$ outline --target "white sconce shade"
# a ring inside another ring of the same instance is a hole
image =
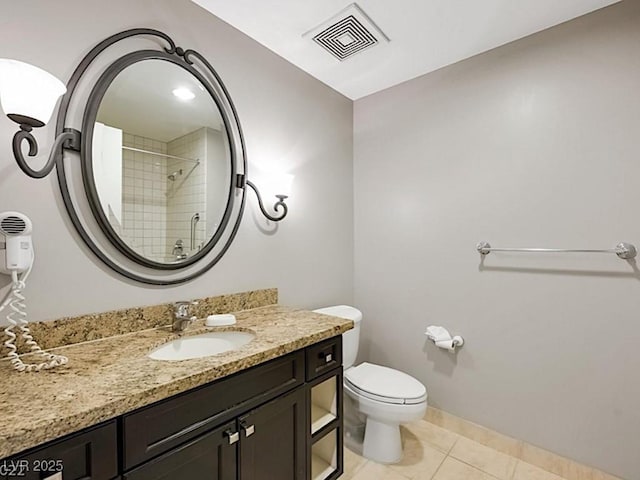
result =
[[[290,174],[278,173],[280,174],[273,174],[266,176],[262,182],[260,182],[261,188],[267,197],[282,195],[290,198],[294,175]]]
[[[37,121],[31,126],[42,126],[49,121],[58,98],[66,92],[66,86],[59,79],[42,69],[26,63],[10,59],[0,59],[0,102],[5,113],[10,116],[28,117]]]
[[[286,174],[282,173],[284,174],[279,174],[276,178],[276,194],[281,195],[286,195],[287,197],[291,196],[292,185],[294,179],[294,175],[290,174]]]

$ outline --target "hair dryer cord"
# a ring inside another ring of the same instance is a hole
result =
[[[0,305],[0,311],[8,304],[12,312],[6,317],[10,325],[4,329],[4,333],[10,338],[3,343],[9,350],[8,356],[14,368],[19,371],[39,371],[43,369],[50,369],[67,363],[68,359],[64,356],[51,354],[43,351],[31,335],[26,318],[26,309],[25,298],[22,293],[25,286],[25,279],[29,272],[25,272],[22,278],[19,278],[17,272],[13,271],[12,274],[13,283],[7,299]],[[24,363],[17,353],[17,349],[15,345],[16,335],[13,330],[17,327],[20,329],[22,337],[30,348],[32,354],[36,355],[41,358],[43,362],[30,364]]]

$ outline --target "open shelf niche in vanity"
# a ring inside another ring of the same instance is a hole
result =
[[[343,421],[342,417],[343,403],[343,394],[342,383],[343,379],[342,362],[342,337],[336,337],[307,348],[307,373],[309,384],[307,391],[310,418],[308,424],[309,445],[308,460],[309,480],[332,480],[338,478],[343,472]]]
[[[316,433],[336,419],[338,418],[337,403],[337,387],[334,375],[333,376],[328,379],[312,387],[311,388],[311,400],[310,404],[311,424],[311,434]]]

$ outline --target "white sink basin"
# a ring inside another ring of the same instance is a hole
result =
[[[255,338],[255,333],[240,331],[224,331],[222,332],[214,332],[177,339],[167,343],[153,350],[148,356],[153,359],[158,360],[181,360],[201,358],[237,349],[245,345]]]

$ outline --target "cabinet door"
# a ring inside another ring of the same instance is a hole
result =
[[[123,475],[122,480],[237,480],[237,433],[235,429],[235,422],[231,422],[209,433],[203,435]]]
[[[109,480],[117,476],[118,471],[117,458],[117,435],[116,422],[112,421],[107,423],[55,441],[24,455],[10,459],[0,460],[0,479],[39,480],[43,479],[62,480]]]
[[[306,447],[307,443],[306,420],[306,397],[304,389],[298,389],[252,411],[238,419],[240,436],[240,480],[305,480]]]

